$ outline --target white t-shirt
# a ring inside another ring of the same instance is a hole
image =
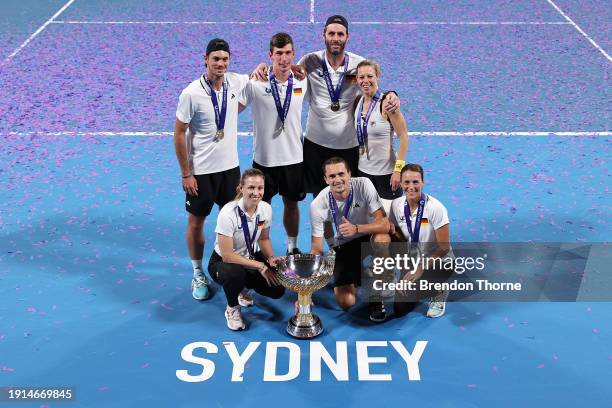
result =
[[[428,256],[435,248],[435,246],[424,244],[431,243],[437,243],[435,231],[449,223],[448,212],[444,205],[431,195],[425,194],[426,198],[419,234],[419,246],[423,252],[424,256]],[[389,218],[390,222],[400,228],[405,238],[410,242],[411,238],[408,229],[404,213],[404,204],[406,200],[405,194],[392,201]],[[410,217],[411,227],[414,229],[418,207],[412,213]],[[455,257],[451,248],[444,258]]]
[[[351,177],[351,187],[353,191],[353,200],[347,218],[351,224],[368,224],[374,222],[373,213],[384,206],[373,184],[368,178],[360,177]],[[320,192],[310,205],[310,212],[312,235],[315,237],[324,237],[324,222],[329,221],[333,223],[333,218],[329,201],[329,195],[330,187],[328,186]],[[350,237],[339,237],[334,224],[334,230],[336,237],[336,245],[340,245],[348,242],[367,234],[358,233]],[[345,201],[336,200],[338,208],[337,218],[340,223],[344,212]]]
[[[393,135],[394,131],[389,121],[385,119],[381,113],[381,101],[379,100],[374,107],[369,120],[367,130],[367,150],[364,154],[360,154],[358,168],[365,173],[372,175],[388,175],[393,173],[396,156],[393,145]],[[362,98],[361,96],[355,108],[355,129],[357,129],[357,117]],[[364,118],[368,110],[363,108],[362,114]],[[362,117],[362,125],[364,119]]]
[[[232,201],[223,206],[218,215],[215,233],[233,238],[233,245],[234,253],[243,256],[248,257],[249,255],[242,227],[241,219],[237,208],[240,207],[245,214],[251,237],[256,227],[257,231],[255,238],[254,252],[260,251],[257,242],[263,229],[270,227],[272,222],[272,207],[266,202],[262,201],[259,203],[255,213],[251,216],[245,211],[244,207],[243,198],[238,199],[240,200]],[[219,247],[217,235],[215,242],[214,251],[221,256],[221,251]],[[258,225],[256,225],[257,217],[259,217],[258,221]]]
[[[340,109],[336,112],[331,110],[331,100],[323,74],[322,66],[323,50],[304,55],[298,63],[304,65],[309,73],[307,77],[308,81],[308,88],[307,98],[310,105],[307,122],[306,138],[319,145],[335,149],[347,149],[357,146],[357,139],[355,135],[353,109],[355,100],[359,93],[356,83],[356,66],[365,58],[349,52],[349,63],[343,86],[340,93]],[[334,90],[344,70],[344,64],[335,71],[327,60],[327,65]]]
[[[250,80],[241,95],[240,103],[244,105],[252,104],[254,136],[254,161],[263,166],[270,167],[288,165],[303,162],[302,133],[301,116],[303,100],[307,90],[307,79],[300,81],[293,77],[293,89],[288,113],[285,122],[284,130],[281,129],[281,122],[276,108],[269,81],[263,81]],[[284,103],[288,82],[279,83],[279,93],[281,105]]]
[[[238,105],[239,96],[248,82],[248,75],[242,75],[234,73],[225,73],[225,80],[228,86],[227,97],[228,97],[226,117],[224,127],[224,137],[220,140],[216,138],[217,127],[215,120],[215,114],[211,99],[210,88],[206,83],[203,76],[194,81],[183,90],[180,96],[176,114],[178,120],[189,125],[186,135],[187,146],[190,160],[190,164],[193,174],[197,175],[215,173],[238,167],[239,163],[237,147]],[[219,108],[221,108],[223,91],[216,92]]]

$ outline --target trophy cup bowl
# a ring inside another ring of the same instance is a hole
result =
[[[313,292],[325,286],[333,275],[335,258],[309,254],[283,256],[276,265],[277,278],[285,288],[295,291],[298,295],[298,313],[288,321],[287,333],[294,337],[304,339],[315,337],[323,331],[323,326],[319,317],[311,312],[311,296]]]

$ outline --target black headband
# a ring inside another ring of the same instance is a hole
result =
[[[325,27],[326,27],[331,24],[339,24],[344,26],[348,33],[348,22],[346,18],[340,15],[333,15],[326,20]]]
[[[212,52],[217,51],[225,51],[229,53],[230,53],[229,44],[224,40],[219,38],[215,38],[208,43],[206,50],[206,55],[208,55]]]

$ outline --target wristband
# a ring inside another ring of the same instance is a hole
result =
[[[190,175],[182,176],[182,179],[186,179],[193,176],[191,175],[193,174],[188,174]]]
[[[405,161],[403,160],[396,160],[394,168],[394,172],[401,172],[402,169],[405,165]]]
[[[355,225],[356,229],[356,233],[359,233],[358,229],[358,225],[356,223]]]

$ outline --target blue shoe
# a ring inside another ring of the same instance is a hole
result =
[[[206,300],[210,296],[209,285],[207,278],[204,274],[195,274],[192,280],[191,286],[192,290],[192,295],[194,299],[199,300]]]

